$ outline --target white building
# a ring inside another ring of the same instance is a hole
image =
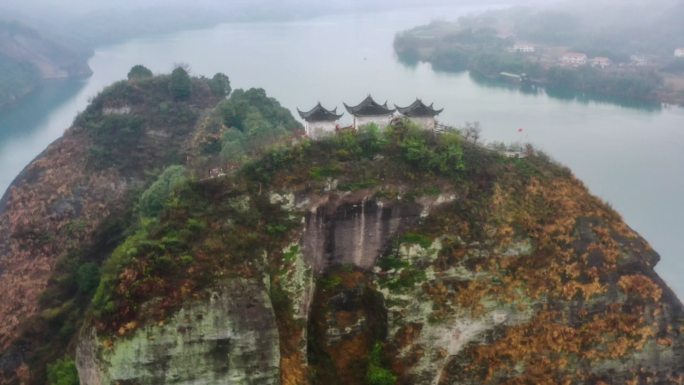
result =
[[[515,45],[509,49],[511,52],[520,53],[535,53],[536,51],[536,47],[530,44],[526,44],[520,43]]]
[[[684,58],[684,48],[676,48],[674,52],[674,56],[680,58]]]
[[[305,125],[306,135],[314,139],[319,138],[334,134],[338,126],[337,122],[343,114],[337,114],[337,108],[331,110],[325,109],[319,102],[314,108],[307,112],[303,112],[298,109],[298,112],[301,118],[307,123]]]
[[[591,63],[592,67],[595,67],[603,69],[610,67],[612,65],[612,61],[610,58],[604,57],[596,57],[591,60]]]
[[[639,67],[641,67],[649,65],[649,61],[647,57],[643,55],[631,55],[630,58],[631,65]]]
[[[583,53],[571,52],[567,52],[562,56],[561,61],[563,65],[577,66],[586,65],[588,59],[587,55]]]
[[[371,124],[375,124],[380,128],[386,128],[390,123],[395,110],[387,108],[387,101],[382,105],[376,103],[370,95],[356,106],[350,106],[345,103],[344,105],[346,109],[354,118],[353,125],[354,129]]]
[[[419,98],[415,102],[408,106],[403,108],[395,105],[398,112],[409,119],[413,122],[428,130],[434,130],[436,127],[436,116],[440,114],[444,109],[435,110],[432,103],[430,106],[425,105]]]

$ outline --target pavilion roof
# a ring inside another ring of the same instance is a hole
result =
[[[323,107],[319,101],[314,108],[306,112],[304,112],[297,110],[301,118],[308,122],[317,121],[335,121],[339,119],[343,114],[337,114],[337,108],[330,110]]]
[[[381,105],[374,101],[370,95],[356,106],[350,106],[345,103],[344,105],[349,113],[355,116],[377,116],[388,115],[392,114],[396,110],[388,108],[386,101],[383,105]]]
[[[423,103],[420,99],[415,99],[417,100],[407,107],[400,107],[395,105],[398,111],[403,115],[409,117],[433,117],[439,115],[444,109],[435,110],[432,103],[428,106]]]

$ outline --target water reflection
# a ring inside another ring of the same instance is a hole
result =
[[[641,110],[651,112],[657,112],[661,111],[663,106],[662,103],[654,101],[640,101],[631,99],[591,94],[558,87],[545,87],[546,94],[553,98],[570,101],[576,101],[587,105],[593,102],[611,103],[622,107]]]
[[[662,110],[664,104],[654,101],[642,101],[624,98],[598,95],[581,92],[565,88],[557,87],[543,87],[532,84],[525,83],[521,84],[480,76],[471,72],[469,74],[472,80],[477,84],[483,87],[496,88],[502,88],[512,90],[516,90],[524,94],[531,95],[538,95],[545,94],[552,98],[564,101],[575,102],[587,105],[596,102],[613,104],[621,107],[640,110],[650,112],[658,112]]]
[[[52,80],[46,82],[38,89],[23,99],[18,104],[1,111],[0,112],[0,147],[8,146],[12,146],[12,140],[29,136],[35,134],[41,127],[40,123],[44,121],[50,114],[53,110],[75,95],[85,86],[85,82],[81,80]]]

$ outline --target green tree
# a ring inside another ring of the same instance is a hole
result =
[[[77,282],[79,289],[80,293],[91,293],[98,286],[100,277],[99,270],[97,264],[90,262],[84,264],[79,267],[76,273]]]
[[[430,161],[432,167],[440,172],[444,174],[457,174],[465,169],[465,164],[463,158],[463,150],[461,144],[461,138],[459,134],[453,133],[445,133],[440,136],[437,150]]]
[[[171,74],[169,89],[174,99],[179,100],[183,100],[187,99],[191,96],[192,92],[192,81],[188,73],[185,69],[181,67],[176,67]]]
[[[80,381],[79,381],[77,369],[73,359],[68,358],[64,358],[48,366],[47,373],[48,385],[79,385]]]
[[[237,88],[232,94],[230,98],[222,102],[219,107],[223,124],[232,129],[225,132],[222,137],[221,152],[224,159],[231,162],[238,161],[249,155],[251,151],[266,147],[294,130],[301,128],[301,124],[295,120],[290,111],[282,107],[278,101],[268,96],[263,89],[250,89],[246,91]]]
[[[162,172],[154,183],[141,195],[139,203],[140,215],[144,218],[152,218],[156,217],[160,214],[175,188],[186,181],[185,171],[185,167],[178,165],[174,165],[168,167]]]
[[[142,65],[136,65],[132,67],[127,76],[128,80],[134,81],[139,80],[150,78],[154,76],[151,70],[146,67]]]
[[[380,152],[387,144],[386,137],[376,124],[371,124],[358,130],[358,141],[362,149],[363,155],[368,158],[371,158]]]
[[[225,97],[229,96],[232,90],[230,81],[228,76],[222,73],[216,73],[212,78],[209,83],[211,89],[214,94],[219,97]]]
[[[380,343],[376,343],[373,347],[370,353],[367,374],[367,383],[371,385],[394,385],[397,380],[396,376],[382,365],[382,346]]]

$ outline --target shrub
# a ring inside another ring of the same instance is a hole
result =
[[[143,246],[143,241],[147,238],[148,234],[145,223],[144,223],[141,229],[118,246],[103,266],[102,271],[101,278],[92,300],[94,313],[98,317],[113,313],[116,309],[116,304],[113,297],[114,288],[117,283],[119,273],[123,266],[126,266],[136,256],[141,253]]]
[[[183,100],[187,99],[191,96],[192,92],[192,81],[189,75],[186,70],[181,67],[177,67],[171,74],[169,86],[169,90],[174,99],[179,100]]]
[[[331,178],[341,174],[344,170],[336,163],[330,165],[320,166],[312,166],[309,171],[309,177],[315,181],[320,181],[328,179],[326,178]]]
[[[234,91],[229,99],[221,103],[219,107],[222,123],[232,129],[225,132],[221,139],[221,155],[227,162],[240,162],[250,155],[275,143],[290,132],[302,127],[294,118],[289,110],[285,109],[274,99],[267,96],[263,89],[251,89],[246,91],[239,89]]]
[[[99,268],[97,264],[90,262],[84,264],[79,267],[76,273],[77,284],[80,292],[85,294],[90,293],[97,288],[100,279]]]
[[[64,358],[48,366],[47,373],[48,385],[78,385],[80,383],[76,366],[72,358]]]
[[[130,148],[134,147],[142,135],[143,132],[144,122],[141,118],[129,115],[107,115],[99,118],[86,121],[85,125],[93,141],[89,151],[89,160],[92,166],[98,169],[110,167],[114,166],[119,167],[125,167],[129,165],[133,162],[133,158],[126,153]]]
[[[359,143],[358,136],[357,132],[351,131],[344,131],[332,137],[332,143],[334,144],[336,151],[336,156],[341,159],[356,159],[361,155],[363,151]]]
[[[229,96],[232,90],[230,81],[227,75],[220,73],[216,73],[209,82],[209,85],[213,93],[218,97],[224,97]]]
[[[370,124],[364,128],[360,129],[358,135],[358,141],[361,147],[363,156],[371,158],[384,149],[388,142],[385,136],[376,124]]]
[[[186,181],[185,172],[185,167],[178,165],[174,165],[168,167],[161,173],[157,179],[141,196],[139,201],[140,215],[144,218],[151,218],[156,217],[160,214],[171,195],[174,189]]]
[[[429,248],[432,244],[432,240],[426,236],[421,234],[413,233],[409,232],[402,235],[402,241],[406,243],[412,244],[416,244],[420,246],[425,249]]]
[[[142,65],[134,65],[128,73],[127,78],[131,81],[141,80],[154,77],[154,76],[151,70],[146,67]]]
[[[367,373],[367,381],[369,385],[394,385],[398,378],[388,369],[382,366],[381,357],[382,359],[382,345],[378,342],[373,347],[369,356],[369,363]]]
[[[409,163],[420,168],[427,166],[431,163],[432,151],[427,145],[423,137],[412,136],[405,139],[401,144],[402,154],[405,160]]]
[[[465,169],[465,164],[463,160],[463,150],[461,144],[461,139],[459,135],[455,133],[445,133],[439,136],[439,142],[437,150],[430,159],[431,167],[442,173],[447,175],[457,173]]]
[[[320,280],[320,283],[323,288],[329,290],[334,289],[340,286],[343,282],[341,277],[337,275],[332,275]]]

